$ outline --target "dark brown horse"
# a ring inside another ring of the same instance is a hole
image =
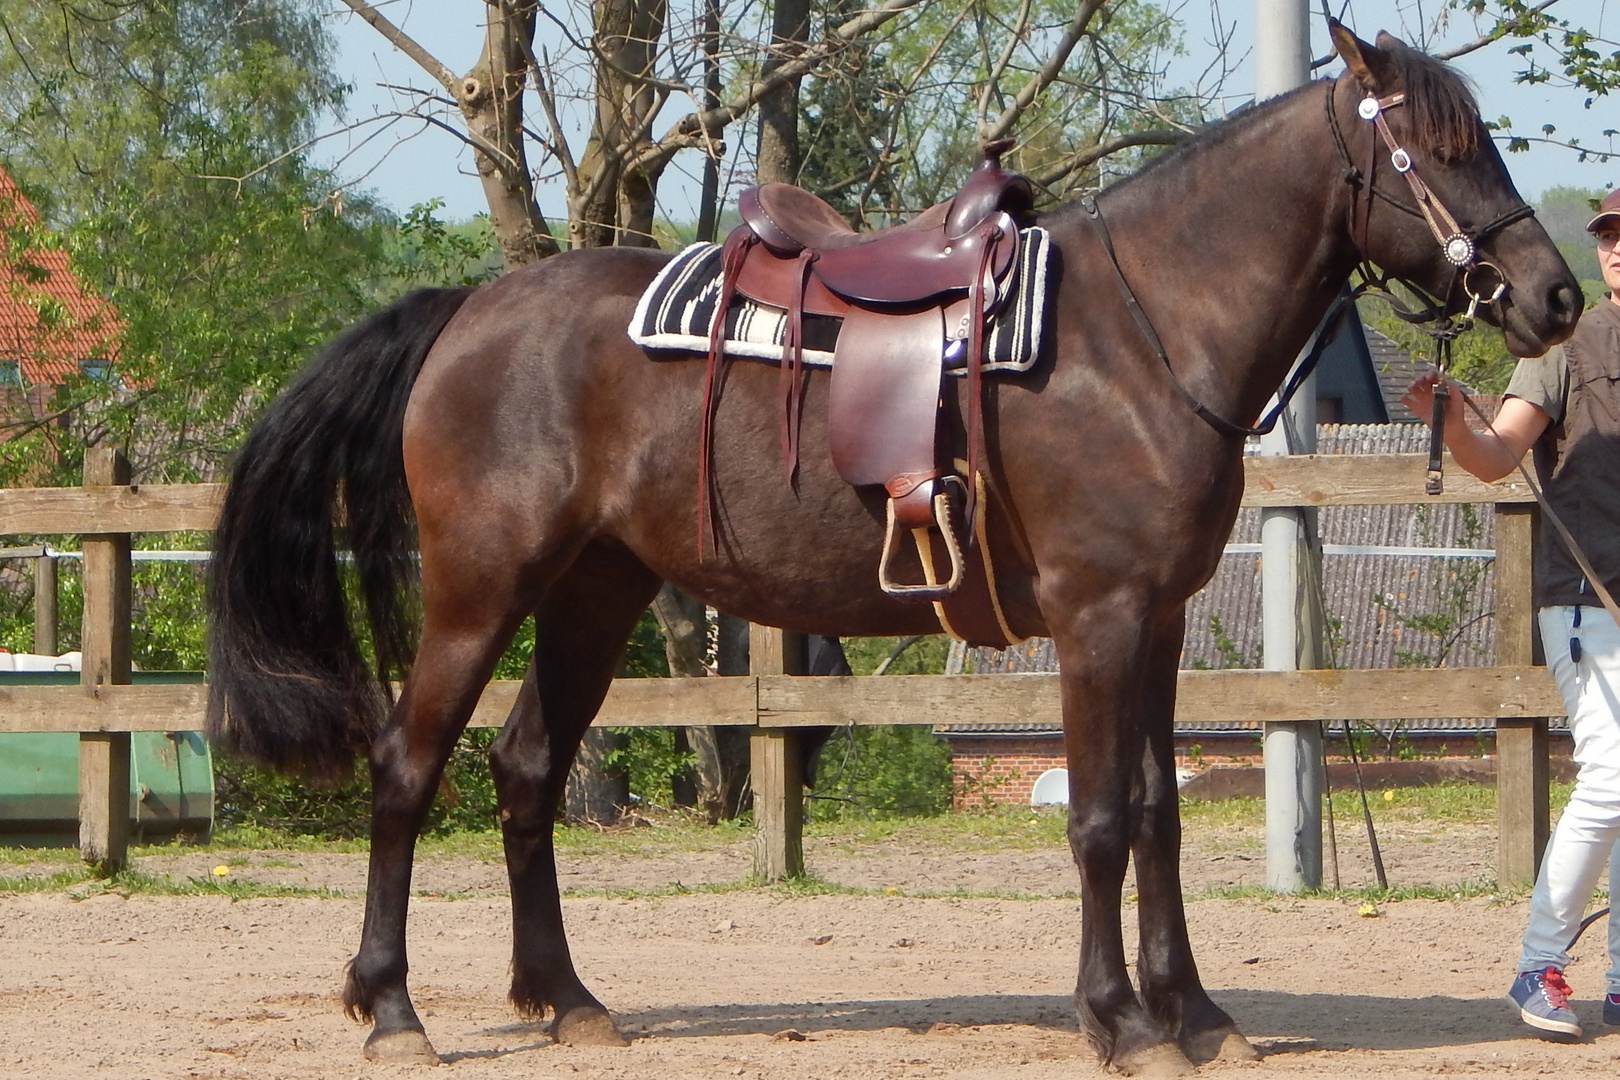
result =
[[[694,527],[703,360],[654,360],[626,339],[631,308],[666,256],[633,248],[556,256],[475,290],[416,292],[337,339],[265,416],[243,447],[216,538],[211,709],[223,737],[281,767],[335,774],[366,753],[374,784],[371,858],[363,936],[344,988],[348,1011],[373,1021],[368,1056],[428,1060],[434,1055],[406,990],[406,916],[414,843],[453,744],[519,622],[534,613],[538,642],[518,703],[491,751],[515,916],[512,999],[525,1014],[553,1013],[561,1041],[620,1041],[607,1011],[576,975],[565,938],[553,861],[553,819],[578,742],[601,704],[630,631],[663,581],[752,622],[827,635],[904,635],[938,630],[929,604],[886,596],[876,584],[884,493],[850,488],[835,475],[825,440],[826,373],[807,373],[798,488],[787,486],[777,453],[778,373],[764,364],[731,363],[713,424],[716,549],[700,558]],[[1386,120],[1436,197],[1468,228],[1510,287],[1490,311],[1515,354],[1535,355],[1570,334],[1581,306],[1575,279],[1519,198],[1460,78],[1387,36],[1375,47],[1334,29],[1347,71],[1222,122],[1098,198],[1125,274],[1165,346],[1168,372],[1127,310],[1092,221],[1075,205],[1042,215],[1063,262],[1049,355],[1028,375],[987,380],[985,465],[994,494],[988,536],[999,561],[1002,605],[1016,633],[1056,639],[1070,779],[1069,837],[1082,879],[1082,933],[1076,1004],[1083,1030],[1104,1059],[1125,1070],[1181,1071],[1193,1060],[1254,1053],[1199,982],[1182,907],[1171,723],[1186,600],[1212,576],[1240,500],[1242,439],[1193,412],[1176,381],[1222,419],[1251,424],[1362,256],[1455,302],[1455,272],[1357,106],[1368,96],[1407,95]],[[349,630],[335,546],[350,547],[382,670],[408,662],[413,621],[398,595],[413,571],[412,518],[420,551],[421,634],[399,702],[391,707]],[[1134,854],[1140,898],[1139,985],[1129,979],[1120,919],[1122,879]],[[1369,194],[1364,164],[1379,159]]]

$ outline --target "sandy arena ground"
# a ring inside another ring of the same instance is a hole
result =
[[[501,866],[440,856],[419,862],[416,888],[437,894],[412,901],[412,993],[445,1066],[433,1074],[466,1079],[568,1076],[659,1080],[960,1077],[1029,1080],[1103,1075],[1077,1031],[1071,1004],[1078,930],[1077,876],[1064,849],[931,853],[899,841],[859,845],[811,842],[810,869],[831,881],[908,892],[965,889],[1025,890],[1037,899],[928,899],[897,895],[789,897],[761,890],[629,900],[579,896],[564,901],[577,967],[635,1042],[624,1050],[560,1047],[506,1005],[509,918]],[[358,900],[123,896],[91,892],[82,900],[63,893],[0,895],[0,1077],[304,1080],[427,1075],[423,1067],[371,1066],[359,1055],[365,1029],[344,1019],[336,1000],[341,967],[358,943],[362,906]],[[1206,1065],[1201,1076],[1385,1078],[1456,1073],[1613,1077],[1620,1073],[1620,1031],[1600,1024],[1604,926],[1593,927],[1569,973],[1589,1036],[1573,1046],[1530,1038],[1504,998],[1526,905],[1473,900],[1386,902],[1375,919],[1360,916],[1353,902],[1273,900],[1195,900],[1187,911],[1205,983],[1268,1057],[1257,1065]],[[565,882],[580,891],[736,880],[748,869],[744,843],[718,850],[647,857],[565,855]],[[1487,826],[1450,826],[1383,835],[1392,881],[1437,883],[1489,876],[1495,836]],[[1218,835],[1189,834],[1185,863],[1189,890],[1262,880],[1255,830],[1224,830]],[[261,852],[231,871],[240,877],[360,891],[365,877],[363,856]],[[206,875],[219,853],[150,856],[137,868],[179,878]],[[1366,879],[1365,858],[1343,851],[1346,883]],[[5,874],[55,871],[61,864],[0,867]]]

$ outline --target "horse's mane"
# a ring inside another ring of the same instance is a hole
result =
[[[1478,151],[1480,131],[1478,105],[1467,77],[1443,62],[1392,38],[1388,44],[1380,47],[1397,70],[1405,95],[1404,109],[1409,109],[1413,132],[1411,145],[1435,152],[1442,150],[1448,159],[1466,161]],[[1192,155],[1200,154],[1237,136],[1253,124],[1262,122],[1272,109],[1297,94],[1320,90],[1324,80],[1317,80],[1258,105],[1245,107],[1223,119],[1207,124],[1194,135],[1159,154],[1135,172],[1110,184],[1109,189],[1125,188]],[[1077,202],[1054,208],[1054,212],[1079,207]]]

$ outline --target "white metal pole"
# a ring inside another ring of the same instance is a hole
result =
[[[1266,773],[1266,880],[1268,888],[1288,893],[1319,887],[1322,879],[1321,751],[1320,728],[1315,722],[1281,719],[1264,723],[1264,761]],[[1314,517],[1297,507],[1262,510],[1263,658],[1268,671],[1316,666],[1316,637],[1304,582],[1313,581]],[[1308,82],[1310,73],[1309,0],[1256,0],[1256,101],[1282,93]],[[1276,430],[1261,439],[1262,454],[1314,453],[1316,440],[1315,377],[1301,385]]]

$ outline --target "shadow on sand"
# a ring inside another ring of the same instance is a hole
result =
[[[1532,1036],[1505,999],[1434,996],[1410,998],[1344,994],[1301,994],[1260,990],[1216,990],[1211,995],[1264,1051],[1271,1054],[1315,1050],[1404,1050],[1519,1041]],[[652,1009],[616,1015],[622,1031],[660,1037],[692,1037],[776,1033],[790,1028],[809,1034],[819,1031],[871,1031],[898,1027],[921,1033],[937,1023],[963,1025],[1029,1025],[1079,1034],[1071,999],[1065,995],[969,995],[932,998],[725,1005]],[[1620,1035],[1600,1023],[1598,1002],[1576,1002],[1590,1036]]]

